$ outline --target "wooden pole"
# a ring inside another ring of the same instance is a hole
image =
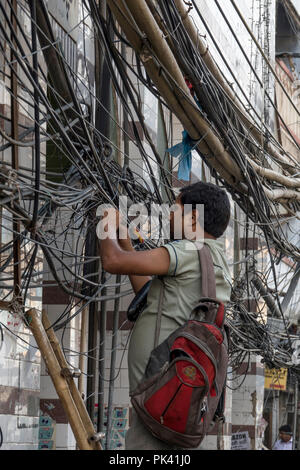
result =
[[[108,0],[109,7],[116,17],[129,42],[138,54],[149,76],[158,88],[161,94],[166,100],[171,110],[178,116],[179,114],[184,128],[189,129],[190,136],[198,137],[199,135],[188,116],[186,116],[170,85],[161,73],[161,68],[154,60],[151,54],[139,36],[128,21],[128,14],[121,3],[115,0]]]
[[[207,159],[209,164],[234,188],[241,192],[245,191],[245,185],[241,184],[244,180],[242,172],[230,154],[224,146],[222,141],[200,114],[195,104],[191,99],[181,70],[176,59],[176,51],[171,47],[169,38],[166,39],[152,13],[153,8],[149,10],[150,0],[107,0],[110,6],[130,42],[139,55],[150,77],[172,110],[176,115],[192,139],[196,140],[201,139],[197,147],[200,153]],[[207,59],[211,69],[218,77],[233,103],[243,122],[256,140],[260,143],[263,135],[252,120],[248,118],[221,77],[211,57]],[[285,177],[284,179],[294,190],[284,188],[279,191],[271,191],[262,185],[265,194],[272,201],[299,200],[298,181]],[[183,20],[195,41],[198,36],[192,28],[185,8],[180,0],[175,3],[180,12]],[[268,150],[286,170],[287,160],[271,145]],[[263,175],[270,180],[282,181],[281,174],[272,171]],[[202,43],[201,49],[204,59],[207,51]],[[251,166],[253,158],[248,160]],[[163,70],[159,65],[163,64]],[[136,30],[140,30],[139,35]]]
[[[216,79],[232,102],[243,123],[257,143],[262,145],[263,133],[257,126],[254,121],[249,118],[245,113],[232,91],[227,85],[206,46],[199,35],[187,12],[186,7],[181,0],[174,0],[179,13],[185,28],[195,47],[199,52],[208,68],[212,74]],[[252,158],[248,158],[250,165],[256,170],[258,174],[272,181],[279,182],[284,186],[295,188],[300,188],[300,180],[285,176],[272,170],[266,169],[256,164]],[[283,155],[281,155],[271,142],[266,142],[266,151],[272,155],[282,167],[293,175],[296,171]],[[297,191],[285,193],[285,198],[298,200]],[[272,200],[275,199],[271,192],[265,191],[266,195]],[[176,57],[176,48],[174,52]],[[284,197],[280,197],[279,199],[284,199]],[[148,4],[151,1],[147,0]],[[180,64],[180,57],[178,61]]]
[[[50,341],[45,331],[41,320],[38,313],[35,309],[30,309],[25,315],[26,325],[31,329],[46,365],[59,398],[61,401],[67,416],[77,443],[80,450],[93,450],[93,446],[88,442],[88,436],[83,424],[77,408],[75,405],[66,380],[61,374],[61,368],[52,348]]]
[[[297,427],[298,407],[298,380],[296,377],[295,381],[294,390],[294,407],[293,426],[293,435],[292,450],[296,450],[296,446],[297,442],[296,440],[297,436]]]
[[[288,188],[300,188],[300,178],[292,177],[288,177],[282,174],[275,172],[274,170],[262,167],[257,164],[252,160],[248,159],[248,160],[251,165],[259,175],[272,181],[278,182],[279,183]]]
[[[89,416],[85,406],[80,393],[76,385],[74,380],[70,369],[63,352],[61,348],[58,340],[51,325],[45,310],[43,310],[42,315],[42,323],[43,325],[57,360],[69,387],[70,392],[81,419],[83,425],[86,431],[88,439],[89,439],[95,435],[95,430],[91,420]],[[91,442],[92,447],[96,450],[101,450],[101,446],[99,442]]]
[[[241,107],[234,94],[225,81],[219,70],[206,45],[202,40],[189,16],[185,6],[181,0],[174,0],[177,9],[181,17],[184,26],[195,47],[199,52],[206,65],[214,77],[234,104],[244,124],[257,142],[261,144],[262,136],[262,132],[256,125],[254,121],[249,118]],[[288,171],[292,174],[296,173],[295,169],[287,159],[287,158],[278,151],[271,142],[267,142],[267,146],[266,150]]]
[[[149,50],[128,21],[128,14],[121,2],[114,0],[108,0],[109,6],[125,34],[128,40],[139,55],[149,76],[160,92],[161,96],[163,96],[171,110],[178,118],[191,137],[201,138],[189,116],[184,110],[175,93],[174,89],[162,73],[161,68]],[[227,167],[222,158],[219,154],[220,148],[214,153],[207,144],[204,137],[197,145],[198,150],[208,159],[210,165],[217,170],[220,175],[234,188],[242,178],[241,173],[236,177],[238,171],[234,163],[234,170],[232,167],[233,162],[230,156],[230,162],[227,161]],[[212,133],[208,125],[202,120],[206,124],[205,132]],[[183,98],[188,101],[188,96]],[[240,192],[242,190],[239,186]]]
[[[165,68],[177,83],[173,90],[173,94],[176,95],[185,113],[189,117],[199,133],[204,137],[205,144],[209,147],[209,153],[199,146],[199,151],[210,159],[209,163],[213,166],[228,183],[235,187],[243,178],[231,156],[224,147],[222,142],[210,128],[186,95],[186,86],[184,82],[182,73],[177,63],[180,63],[180,58],[176,58],[177,52],[166,33],[163,23],[159,20],[159,16],[150,0],[126,0],[126,4],[135,22],[151,43],[151,47]],[[211,72],[220,84],[227,95],[231,100],[242,121],[257,142],[261,144],[263,134],[257,127],[254,121],[247,116],[221,75],[214,61],[208,52],[207,48],[199,36],[187,13],[186,9],[181,0],[174,0],[185,27],[194,44]],[[285,158],[269,141],[267,151],[286,169],[291,173],[295,171]],[[297,191],[286,191],[282,194],[277,195],[263,187],[268,198],[272,200],[299,199]],[[272,171],[262,175],[272,181],[282,181],[282,174]],[[297,189],[300,183],[292,178],[284,177],[285,182],[288,182],[287,186]],[[183,123],[182,118],[183,113],[179,114],[175,110],[175,113],[192,138],[192,129],[187,128]],[[260,177],[264,169],[255,164],[251,158],[249,162],[255,169],[259,168]],[[116,4],[122,4],[114,0],[109,0]],[[121,15],[126,18],[126,11]],[[209,158],[212,153],[214,158]],[[167,102],[168,98],[163,95]],[[242,187],[236,188],[241,191]],[[148,64],[144,64],[146,69]]]
[[[126,0],[126,4],[132,16],[151,44],[151,48],[167,72],[167,78],[173,86],[173,91],[181,105],[186,115],[189,116],[194,128],[196,128],[196,133],[188,131],[191,138],[195,140],[200,140],[203,136],[203,140],[210,149],[210,155],[213,154],[234,177],[239,181],[243,180],[242,172],[229,153],[225,149],[223,144],[208,124],[202,117],[196,104],[191,98],[190,93],[181,70],[166,40],[162,35],[162,32],[154,19],[148,6],[144,0]]]

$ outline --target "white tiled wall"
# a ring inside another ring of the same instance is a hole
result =
[[[0,385],[7,388],[2,388],[2,408],[6,403],[7,411],[11,414],[0,414],[0,425],[3,435],[3,442],[2,449],[36,449],[38,444],[38,408],[36,405],[37,395],[28,396],[28,401],[24,403],[11,401],[11,396],[17,397],[23,390],[35,392],[39,390],[40,384],[40,352],[35,348],[36,344],[28,329],[23,324],[20,318],[14,325],[9,325],[11,332],[3,327],[4,338],[0,353]],[[7,312],[0,311],[0,320],[5,326],[11,320]],[[29,416],[33,411],[34,408],[36,411],[36,416]],[[23,342],[23,338],[27,343]]]
[[[71,425],[65,424],[56,424],[56,450],[75,450],[76,448],[76,442],[70,426]]]
[[[38,444],[38,440],[39,418],[37,417],[20,416],[12,415],[0,415],[0,425],[2,430],[3,436],[3,445],[1,449],[6,450],[17,450],[21,448],[25,450],[30,449],[37,449]]]
[[[237,390],[233,391],[233,400],[232,423],[233,425],[246,426],[255,426],[255,439],[252,439],[251,445],[253,449],[258,450],[261,448],[262,440],[259,431],[262,417],[264,398],[264,376],[258,373],[257,375],[247,375],[243,383]],[[258,372],[262,372],[261,356],[252,356],[252,362],[255,362],[256,366]],[[241,381],[241,378],[232,383],[233,388],[237,383]]]

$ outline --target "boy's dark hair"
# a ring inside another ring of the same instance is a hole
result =
[[[282,425],[279,429],[279,431],[284,433],[287,434],[292,435],[292,430],[290,426],[288,425]]]
[[[217,238],[219,238],[225,231],[228,225],[230,218],[230,201],[225,191],[212,183],[198,182],[180,189],[180,202],[183,204],[191,204],[193,209],[195,209],[197,204],[204,204],[204,231]]]

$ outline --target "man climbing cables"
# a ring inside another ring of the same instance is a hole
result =
[[[144,251],[135,251],[129,237],[125,239],[119,239],[115,236],[109,236],[98,244],[103,268],[108,273],[128,275],[135,294],[154,276],[163,276],[165,286],[158,345],[162,342],[175,330],[186,322],[191,312],[201,297],[199,278],[201,278],[200,266],[195,246],[195,239],[188,239],[184,236],[187,217],[183,210],[186,205],[191,205],[191,211],[189,220],[195,233],[202,223],[203,243],[208,246],[213,260],[216,285],[216,299],[226,304],[230,297],[230,275],[225,255],[222,241],[218,240],[224,233],[228,225],[230,217],[230,203],[226,192],[217,186],[210,183],[198,182],[192,185],[182,188],[176,200],[176,211],[180,211],[180,221],[183,239],[173,239],[176,232],[175,217],[178,225],[178,213],[170,212],[170,242],[158,248]],[[144,374],[154,343],[159,294],[159,286],[153,278],[147,298],[147,305],[135,323],[129,344],[128,353],[129,386],[131,392],[137,387]],[[154,450],[173,449],[176,448],[156,438],[147,430],[133,409],[131,425],[126,435],[126,450]],[[197,205],[204,205],[204,221],[200,222]],[[109,231],[109,227],[105,223],[103,218],[103,230]]]

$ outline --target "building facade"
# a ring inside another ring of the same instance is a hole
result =
[[[68,363],[84,372],[77,383],[97,429],[107,434],[103,444],[108,449],[124,449],[124,437],[130,424],[131,408],[127,370],[127,345],[133,325],[127,320],[126,313],[133,296],[128,292],[128,279],[122,275],[121,296],[96,303],[94,337],[97,351],[91,350],[91,311],[88,307],[72,318],[80,302],[59,286],[46,260],[39,249],[34,262],[35,278],[30,285],[26,308],[44,309],[53,325],[59,318],[71,318],[56,334],[63,347]],[[0,370],[0,425],[3,436],[2,449],[76,449],[76,443],[66,415],[32,335],[22,320],[17,304],[15,312],[0,310],[1,331]],[[297,117],[258,49],[229,0],[222,2],[222,12],[215,2],[200,0],[196,3],[204,19],[193,17],[200,34],[205,34],[209,49],[220,69],[243,104],[251,104],[263,123],[299,163],[298,146],[300,134]],[[174,193],[186,182],[178,179],[178,162],[165,151],[182,140],[182,126],[176,117],[150,93],[146,85],[138,80],[135,70],[139,67],[132,49],[120,47],[120,54],[126,57],[128,75],[136,90],[149,139],[131,102],[127,111],[110,82],[103,118],[109,124],[102,134],[111,138],[113,159],[121,165],[127,165],[137,181],[140,176],[153,192],[153,180],[149,176],[150,171],[141,155],[141,145],[148,156],[154,177],[160,189],[163,201],[167,201],[167,190],[161,178],[153,146],[161,159]],[[232,434],[243,433],[249,437],[248,449],[261,450],[263,442],[270,448],[276,437],[278,426],[295,418],[289,407],[294,388],[289,384],[286,392],[265,389],[264,365],[260,356],[252,354],[236,369],[229,368],[226,398],[225,423],[212,431],[204,440],[201,449],[232,449]],[[97,90],[97,47],[95,43],[96,32],[82,1],[64,2],[49,0],[46,4],[55,40],[60,42],[63,58],[69,68],[76,92],[92,117],[96,115],[99,104]],[[297,82],[300,78],[297,57],[292,55],[297,48],[293,34],[300,17],[296,2],[287,2],[289,10],[283,10],[282,2],[273,0],[254,0],[247,2],[240,0],[237,3],[244,18],[290,96],[299,105]],[[15,137],[22,135],[23,129],[32,128],[27,140],[34,139],[34,107],[31,95],[26,94],[26,86],[19,87],[18,96],[13,97],[13,82],[5,56],[11,53],[13,43],[7,40],[0,56],[0,126],[3,131],[0,155],[2,169],[4,164],[11,170],[35,172],[33,147],[11,145],[5,148],[5,135],[13,135],[13,110],[16,105],[18,114]],[[252,252],[262,270],[268,271],[268,257],[258,233],[232,199],[232,220],[222,239],[233,278],[246,276],[243,261]],[[2,299],[15,301],[13,278],[18,272],[14,266],[27,267],[32,247],[30,240],[22,245],[20,259],[9,260],[7,255],[1,255],[1,264],[8,264],[1,277]],[[63,152],[51,147],[51,140],[41,144],[41,167],[60,183],[59,173],[65,164]],[[65,238],[63,231],[55,237],[56,250],[82,253],[85,241],[78,236],[80,216]],[[25,55],[30,55],[26,39],[31,40],[31,22],[27,2],[18,2],[17,15],[21,23],[16,29],[24,48]],[[1,213],[1,248],[13,241],[16,221],[4,208]],[[209,168],[193,153],[190,181],[215,181]],[[50,218],[44,228],[45,232],[55,232],[59,218],[61,226],[68,225],[72,212],[69,207],[62,207]],[[276,268],[277,275],[283,279],[282,292],[286,291],[297,267],[288,265],[289,260],[283,260]],[[287,322],[297,322],[299,317],[298,304],[300,292],[298,286],[292,294],[286,314]],[[294,244],[299,243],[299,221],[290,220],[285,228]],[[74,259],[70,257],[63,268],[65,285],[71,285]],[[248,308],[255,313],[259,299],[255,291],[244,295]],[[0,12],[1,24],[9,31],[7,20],[12,14],[8,5]],[[283,121],[278,120],[268,97],[276,102]],[[223,15],[224,11],[239,39],[238,45]],[[221,43],[228,67],[215,47]],[[40,86],[48,87],[49,97],[53,91],[44,76]],[[110,276],[107,289],[112,289],[118,281]],[[41,50],[38,59],[45,72],[46,67]],[[290,41],[283,39],[289,24]],[[54,266],[61,272],[61,260],[57,259]],[[275,287],[271,274],[268,279],[270,288]],[[17,74],[25,74],[19,62]],[[13,153],[18,150],[18,167]],[[91,369],[94,376],[94,384],[90,384]],[[283,123],[289,123],[289,133]],[[30,86],[25,77],[23,84]]]

